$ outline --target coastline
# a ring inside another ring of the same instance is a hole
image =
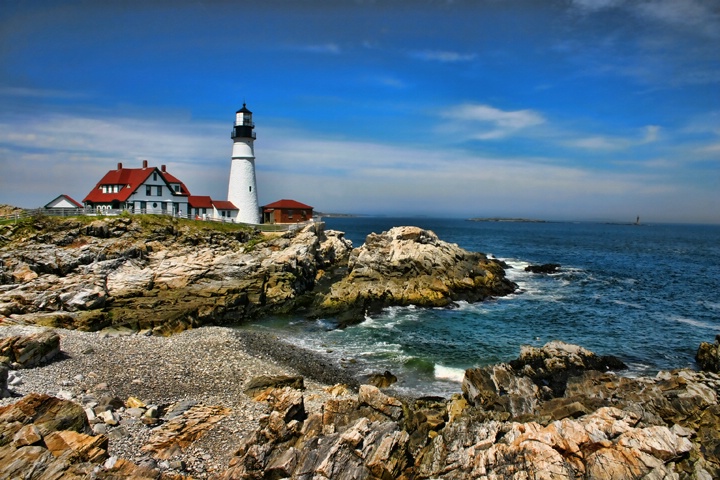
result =
[[[322,404],[338,393],[328,394],[328,387],[337,383],[357,383],[348,372],[331,364],[319,354],[288,344],[274,335],[257,332],[241,332],[228,327],[208,326],[181,332],[170,337],[148,336],[136,333],[111,334],[60,329],[52,329],[60,335],[61,354],[49,363],[35,368],[14,371],[15,376],[20,378],[20,384],[10,386],[13,397],[0,399],[0,406],[11,405],[29,393],[45,394],[86,404],[88,399],[109,395],[124,401],[133,396],[148,404],[167,405],[185,401],[228,408],[230,412],[188,448],[172,459],[191,467],[194,478],[203,478],[226,469],[230,459],[242,441],[258,428],[260,418],[269,412],[268,404],[251,399],[243,391],[250,380],[260,376],[304,376],[305,407],[309,413],[321,411]],[[141,450],[151,434],[151,428],[127,418],[108,432],[110,455],[131,460],[138,464],[157,464],[151,454]],[[0,337],[23,335],[45,330],[41,327],[0,325]]]

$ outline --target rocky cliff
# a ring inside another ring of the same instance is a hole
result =
[[[347,257],[352,245],[339,232],[325,231],[323,224],[310,225],[301,231],[267,235],[238,226],[210,224],[159,217],[121,216],[96,220],[76,219],[35,218],[33,222],[6,225],[0,232],[0,314],[19,322],[88,330],[96,330],[110,326],[152,331],[163,334],[201,325],[237,322],[266,314],[288,311],[294,308],[315,285],[316,276],[325,268]]]
[[[363,247],[354,250],[341,232],[325,231],[322,222],[282,234],[265,234],[235,225],[221,225],[149,216],[121,216],[94,220],[90,218],[61,219],[41,217],[0,226],[0,314],[19,322],[95,331],[110,326],[166,334],[206,324],[227,324],[274,313],[305,312],[309,315],[338,316],[349,322],[363,319],[366,312],[393,305],[439,306],[458,300],[479,301],[491,295],[505,295],[516,287],[504,278],[503,264],[477,253],[473,253],[439,240],[433,233],[413,227],[397,228],[382,234],[371,234]]]

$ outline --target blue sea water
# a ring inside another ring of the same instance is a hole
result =
[[[271,331],[294,343],[325,354],[363,374],[389,370],[400,379],[395,389],[409,395],[449,395],[459,392],[463,373],[467,368],[516,359],[522,345],[540,346],[555,339],[580,345],[600,354],[614,354],[630,366],[629,375],[652,374],[662,369],[694,367],[694,356],[701,341],[712,341],[720,331],[720,226],[682,225],[628,225],[589,223],[474,222],[456,219],[362,217],[358,218],[325,218],[326,228],[343,231],[359,247],[370,232],[381,232],[400,225],[414,225],[434,231],[443,240],[505,260],[511,266],[506,275],[520,286],[516,294],[476,304],[461,303],[453,309],[390,308],[358,325],[335,330],[333,318],[310,321],[296,317],[270,318],[241,327]],[[524,272],[525,265],[559,262],[562,271],[552,275],[540,275]]]

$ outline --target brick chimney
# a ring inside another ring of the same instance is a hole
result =
[[[166,165],[161,165],[161,171],[164,173],[166,173]]]
[[[148,166],[148,162],[147,160],[143,160],[143,165],[142,163],[143,167],[141,168],[146,169]]]
[[[123,167],[122,163],[120,162],[118,162],[117,167],[118,170],[121,170]]]

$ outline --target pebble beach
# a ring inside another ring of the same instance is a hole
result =
[[[225,468],[241,439],[258,427],[258,418],[267,413],[267,404],[253,400],[243,393],[246,383],[258,376],[302,375],[305,380],[305,405],[308,412],[318,411],[329,395],[328,386],[336,384],[357,385],[351,373],[330,364],[323,357],[291,345],[274,336],[255,332],[240,332],[226,327],[204,327],[168,337],[149,336],[131,332],[84,332],[73,330],[56,329],[61,338],[61,353],[53,362],[36,368],[11,371],[9,388],[15,397],[0,400],[2,406],[12,403],[28,393],[42,393],[86,404],[100,395],[110,395],[123,400],[134,397],[149,405],[171,405],[182,401],[227,408],[231,412],[184,451],[169,460],[158,461],[142,450],[153,429],[130,416],[124,416],[118,425],[108,429],[110,455],[131,460],[138,464],[167,469],[182,462],[185,472],[191,472],[195,478],[205,478]],[[0,326],[0,337],[35,333],[39,328],[23,326]]]

